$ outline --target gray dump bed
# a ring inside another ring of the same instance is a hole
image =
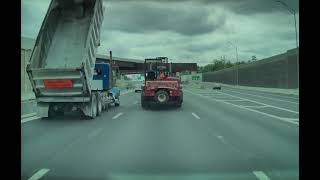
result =
[[[82,96],[85,94],[90,94],[91,88],[91,84],[96,57],[96,53],[97,49],[100,44],[100,30],[103,18],[102,0],[52,0],[38,35],[36,42],[27,70],[31,83],[35,91],[36,97],[49,96]],[[57,80],[69,79],[73,81],[73,88],[46,89],[43,81],[48,79]]]

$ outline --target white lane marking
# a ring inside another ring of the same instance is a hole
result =
[[[120,95],[123,95],[133,92],[133,90],[128,90],[130,91],[126,91],[123,93],[120,92]]]
[[[22,120],[21,119],[21,124],[24,123],[31,121],[40,119],[41,118],[37,116],[33,116],[33,117],[26,118]]]
[[[270,180],[270,179],[264,172],[260,171],[253,171],[253,174],[260,180]]]
[[[137,104],[139,102],[137,101],[136,101],[132,104]]]
[[[113,119],[117,119],[119,116],[123,115],[122,111],[121,113],[119,113],[113,117],[111,118]]]
[[[40,169],[40,170],[36,172],[33,176],[28,179],[29,180],[37,180],[44,176],[49,170],[50,169]]]
[[[235,91],[225,90],[224,91],[234,92],[235,93],[247,95],[258,97],[266,99],[274,100],[279,101],[291,103],[296,104],[300,104],[297,102],[289,101],[280,99],[267,97],[258,95],[251,94],[239,92]]]
[[[289,112],[297,114],[299,114],[299,112],[291,110],[284,108],[279,107],[267,104],[252,100],[244,98],[239,97],[237,96],[231,95],[227,93],[220,92],[220,93],[228,95],[232,97],[233,97],[245,100],[259,104],[271,107],[277,109],[278,109]]]
[[[217,137],[222,143],[227,144],[227,143],[224,138],[223,136],[217,136]]]
[[[234,100],[230,99],[222,100],[224,99],[220,100],[222,99],[217,99],[215,100],[222,101],[232,101],[230,102],[235,101],[235,102],[240,101],[245,101],[247,100],[239,99],[232,99]]]
[[[298,121],[298,119],[296,118],[287,118],[281,117],[274,115],[266,113],[252,109],[241,106],[226,102],[221,101],[221,102],[231,105],[244,109],[255,112],[261,114],[271,117],[287,122],[289,122],[293,124],[295,124],[299,126],[299,123],[293,121]]]
[[[251,108],[260,108],[271,107],[269,106],[264,106],[266,105],[260,106],[243,106],[242,104],[242,107]]]
[[[192,114],[195,118],[200,119],[200,117],[196,114],[192,112]]]
[[[98,128],[98,129],[89,134],[88,137],[90,139],[96,136],[100,133],[102,133],[100,132],[104,129],[102,128]]]
[[[256,91],[254,90],[250,90],[248,91],[253,91],[257,93],[268,93],[269,96],[279,97],[283,97],[296,100],[299,100],[299,97],[295,98],[297,97],[295,97],[286,96],[291,94],[278,95],[276,94],[271,94],[272,92],[261,91],[257,90]],[[238,89],[241,90],[248,90],[246,89]],[[231,89],[235,89],[233,88],[228,88]],[[298,94],[297,96],[299,96]]]
[[[291,123],[299,126],[299,123],[298,123],[294,121],[299,121],[299,119],[293,118],[287,118],[281,117],[266,113],[252,109],[237,105],[223,101],[218,101],[219,102],[220,102],[231,105],[235,106],[239,108],[248,110],[254,112],[265,115],[266,116],[270,117],[283,121]],[[198,95],[199,96],[207,99],[208,98],[200,94],[196,94],[188,90],[185,90],[185,91],[190,93],[194,95]],[[213,100],[217,101],[217,100],[211,98],[211,100]]]

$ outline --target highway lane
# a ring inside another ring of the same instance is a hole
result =
[[[255,100],[264,103],[268,104],[285,108],[296,111],[299,111],[299,97],[295,95],[280,94],[263,92],[249,90],[237,89],[233,88],[225,87],[221,90],[226,93],[234,95],[241,97]]]
[[[209,178],[220,179],[258,179],[265,175],[272,179],[298,179],[299,143],[299,130],[297,125],[266,116],[207,98],[195,94],[196,90],[188,89],[185,93],[182,109],[159,109],[143,110],[140,106],[140,95],[133,93],[123,95],[121,99],[121,107],[112,108],[93,121],[84,120],[78,115],[49,119],[36,120],[22,124],[22,165],[21,169],[22,179],[26,179],[43,169],[49,169],[42,179],[150,179],[150,176],[158,176],[164,179],[189,179],[205,179]]]
[[[287,99],[288,95],[281,95],[277,94],[269,93],[260,94],[261,92],[254,91],[254,94],[251,89],[250,91],[242,90],[238,90],[231,88],[224,88],[223,86],[222,90],[213,90],[208,88],[204,89],[194,88],[186,88],[193,90],[191,91],[202,96],[205,96],[211,99],[220,100],[223,102],[229,103],[251,109],[258,110],[265,113],[282,118],[287,118],[292,119],[295,121],[299,121],[299,99],[293,99],[289,100]]]

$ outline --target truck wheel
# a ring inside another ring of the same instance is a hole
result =
[[[96,117],[97,113],[97,100],[95,94],[92,94],[91,97],[90,105],[91,113],[90,119],[94,119]]]
[[[62,110],[57,111],[53,110],[53,107],[51,106],[49,106],[48,115],[49,118],[52,118],[58,116],[64,116],[64,111]]]
[[[101,96],[97,94],[96,99],[97,97],[97,116],[99,116],[102,112],[102,103]]]
[[[104,103],[102,107],[102,111],[105,111],[106,109],[106,104]]]
[[[118,99],[117,100],[119,101],[114,103],[116,107],[120,105],[120,100],[118,96]]]
[[[169,97],[167,92],[163,90],[159,90],[156,94],[155,97],[156,101],[160,103],[166,103],[169,99]]]
[[[104,108],[105,106],[105,110],[106,112],[109,108],[109,104],[107,103],[106,102]]]

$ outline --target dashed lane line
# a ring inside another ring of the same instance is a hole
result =
[[[270,179],[264,172],[260,171],[253,171],[253,174],[260,180],[270,180]]]
[[[123,112],[119,113],[116,115],[112,117],[112,119],[116,119],[122,115],[124,114],[122,113]]]
[[[44,168],[42,169],[41,169],[38,171],[32,176],[27,180],[38,180],[46,174],[49,170],[50,169],[46,169]]]
[[[200,117],[196,114],[192,112],[192,114],[195,118],[200,119]]]

